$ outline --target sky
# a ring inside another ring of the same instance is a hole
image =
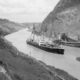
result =
[[[6,18],[13,21],[21,23],[26,22],[42,22],[45,18],[54,8],[59,1],[60,0],[0,0],[0,18]]]

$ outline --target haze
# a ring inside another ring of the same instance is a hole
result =
[[[58,2],[60,0],[0,0],[0,18],[6,18],[16,22],[22,22],[20,23],[25,22],[42,22],[47,15],[48,15],[50,11],[52,11],[55,6]]]

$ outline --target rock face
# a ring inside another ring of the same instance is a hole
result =
[[[45,35],[51,36],[54,32],[59,33],[67,33],[76,35],[80,35],[80,0],[60,0],[60,1],[56,6],[54,10],[46,17],[41,26],[41,32],[45,32],[47,34]]]

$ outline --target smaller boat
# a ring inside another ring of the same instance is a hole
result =
[[[79,49],[80,45],[80,42],[70,42],[59,40],[55,40],[57,41],[53,41],[57,44],[68,46],[73,47],[78,47]]]
[[[80,41],[72,39],[69,37],[65,35],[63,36],[62,36],[60,40],[58,40],[52,41],[57,44],[62,45],[73,47],[80,47]]]
[[[41,49],[48,52],[59,54],[64,54],[64,49],[61,48],[57,45],[49,44],[48,42],[44,42],[40,43],[37,42],[32,39],[26,41],[27,43],[28,44],[40,49]]]

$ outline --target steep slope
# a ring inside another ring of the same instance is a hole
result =
[[[80,0],[60,0],[60,1],[56,6],[54,10],[47,16],[43,22],[41,27],[41,31],[46,32],[46,35],[51,36],[54,32],[59,33],[67,33],[76,35],[80,35]]]
[[[0,73],[3,73],[1,74],[0,75],[0,79],[3,80],[77,80],[77,79],[73,77],[66,72],[62,70],[58,69],[57,69],[54,67],[49,66],[43,63],[44,62],[36,61],[38,60],[31,58],[33,57],[29,57],[29,56],[24,54],[20,52],[14,47],[5,39],[2,37],[0,39]]]
[[[25,28],[25,26],[21,24],[7,20],[8,19],[0,19],[0,35],[5,35],[19,30],[23,28]]]

